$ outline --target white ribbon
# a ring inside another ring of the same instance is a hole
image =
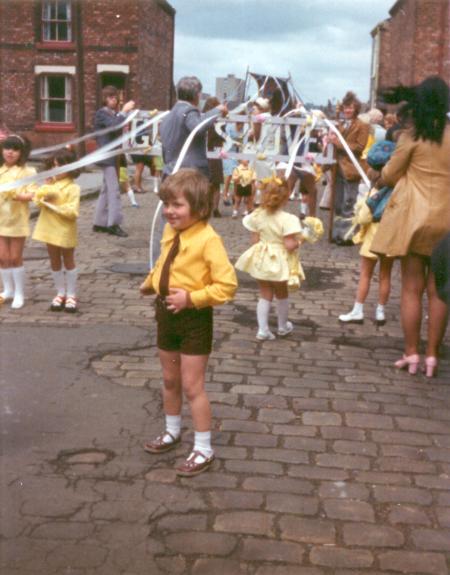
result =
[[[172,175],[177,173],[193,140],[202,127],[211,122],[212,118],[217,117],[220,113],[218,112],[214,115],[212,115],[200,122],[191,132],[185,142],[181,150],[171,174]],[[154,235],[156,226],[156,222],[162,206],[162,202],[160,199],[156,208],[152,222],[151,229],[149,247],[149,251],[150,269],[152,269],[154,265],[153,258]]]
[[[106,134],[110,132],[120,130],[133,120],[139,112],[139,110],[135,110],[125,117],[124,121],[117,125],[110,127],[91,133],[85,135],[72,140],[67,141],[63,143],[48,147],[44,148],[39,148],[31,151],[30,157],[34,157],[46,154],[69,146],[74,145],[86,140],[95,138],[102,135]]]
[[[117,150],[113,149],[121,145],[144,129],[160,121],[160,120],[170,112],[166,111],[159,114],[138,127],[134,131],[127,132],[104,146],[76,161],[75,162],[40,172],[38,174],[17,180],[8,183],[0,184],[0,193],[2,193],[18,188],[42,181],[48,178],[52,177],[78,169],[94,163],[97,163],[110,157],[124,153],[123,148]]]

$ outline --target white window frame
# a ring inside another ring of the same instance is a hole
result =
[[[39,115],[41,123],[50,123],[67,124],[72,123],[73,119],[72,110],[73,106],[72,93],[72,76],[68,74],[56,73],[54,71],[51,73],[44,73],[38,76],[39,80]],[[64,86],[65,90],[64,97],[60,98],[50,97],[49,92],[49,80],[56,77],[63,77],[65,82]],[[51,119],[51,101],[57,102],[64,101],[64,120],[57,120]]]
[[[73,42],[73,28],[72,5],[71,0],[44,0],[42,3],[41,19],[42,35],[42,42]],[[63,20],[57,18],[58,10],[58,5],[62,4],[65,4],[67,18]],[[61,32],[59,27],[63,25],[67,25],[67,38],[62,39],[59,37]],[[52,26],[53,24],[55,26],[56,38],[51,38]],[[52,15],[52,8],[56,14]]]

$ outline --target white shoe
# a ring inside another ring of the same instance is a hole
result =
[[[352,309],[352,311],[346,314],[343,314],[339,316],[339,321],[345,323],[351,323],[362,324],[364,321],[364,314],[363,312],[359,312]]]
[[[384,325],[386,322],[384,307],[377,306],[375,314],[375,321],[377,325]]]
[[[250,213],[247,211],[248,210],[244,211],[243,216],[244,217],[248,215]]]
[[[238,211],[237,210],[233,210],[232,214],[232,218],[234,219],[237,218],[238,214]]]
[[[292,332],[294,328],[292,323],[288,321],[287,320],[285,327],[283,328],[278,328],[277,333],[279,336],[284,337],[288,335]]]
[[[275,339],[275,335],[271,332],[269,331],[265,332],[261,331],[258,331],[256,337],[257,340],[262,341],[269,340],[273,340]]]

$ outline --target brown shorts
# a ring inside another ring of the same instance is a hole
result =
[[[212,348],[213,324],[213,312],[212,307],[208,307],[200,309],[190,308],[175,314],[166,309],[164,300],[158,296],[155,301],[155,316],[157,323],[157,347],[164,351],[177,351],[186,355],[210,355]]]

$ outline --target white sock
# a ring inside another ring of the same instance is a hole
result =
[[[194,436],[194,446],[193,450],[198,451],[208,458],[212,456],[214,452],[211,446],[211,431],[199,432],[195,431]],[[196,463],[201,461],[195,461]]]
[[[15,288],[14,293],[14,298],[11,306],[14,310],[23,307],[24,301],[24,295],[25,273],[25,268],[22,266],[15,268],[11,268]]]
[[[77,268],[75,268],[71,270],[66,270],[66,280],[67,288],[66,293],[67,297],[71,297],[75,298],[76,296],[76,286],[77,282],[78,272]]]
[[[3,291],[0,294],[1,297],[5,299],[11,299],[14,295],[14,287],[12,269],[8,268],[0,270],[3,287]]]
[[[376,311],[377,312],[384,312],[385,310],[385,306],[382,304],[377,304]]]
[[[165,415],[166,428],[166,432],[168,432],[172,435],[175,440],[180,436],[181,430],[181,415]],[[171,443],[174,441],[170,437],[165,434],[163,438],[164,443]]]
[[[127,192],[127,195],[129,199],[132,206],[138,206],[138,204],[135,197],[135,194],[132,188],[130,187]]]
[[[58,271],[56,271],[52,270],[51,272],[55,287],[57,291],[57,295],[62,297],[66,296],[65,295],[64,270],[62,269]]]
[[[261,298],[259,298],[257,306],[257,318],[259,331],[266,333],[269,331],[268,323],[271,304],[271,301]]]
[[[310,214],[309,213],[309,207],[307,203],[301,201],[300,204],[300,213],[306,215]]]
[[[356,302],[355,301],[354,306],[352,311],[356,313],[363,313],[364,304],[362,303]]]
[[[287,328],[288,317],[289,305],[289,298],[283,299],[276,299],[276,303],[278,322],[278,329],[283,330]]]

